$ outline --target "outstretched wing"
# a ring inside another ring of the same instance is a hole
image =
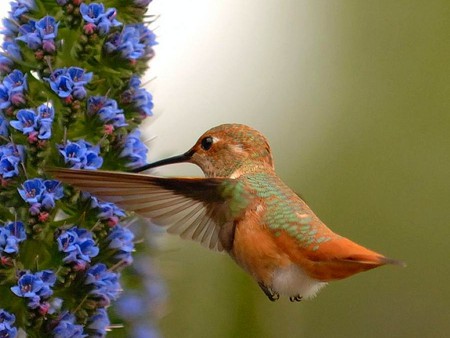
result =
[[[178,234],[183,238],[187,238],[195,240],[212,250],[222,251],[223,247],[219,239],[220,228],[232,221],[237,211],[232,188],[238,184],[236,180],[225,178],[165,178],[139,174],[118,172],[51,168],[46,171],[63,182],[74,186],[90,193],[102,200],[114,203],[128,211],[133,211],[140,215],[150,219],[157,225],[168,226],[168,232]]]

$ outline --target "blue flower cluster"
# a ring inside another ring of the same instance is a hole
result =
[[[159,275],[155,273],[155,269],[147,258],[139,256],[130,268],[132,274],[137,277],[142,281],[142,285],[138,288],[123,294],[116,303],[116,309],[118,314],[126,320],[132,323],[133,330],[130,336],[138,338],[156,337],[160,336],[155,331],[154,325],[148,315],[156,310],[158,305],[164,302],[166,297],[167,292]]]
[[[76,270],[85,270],[87,263],[91,262],[91,258],[97,256],[99,252],[99,249],[92,237],[92,233],[85,229],[76,227],[72,227],[72,228],[62,232],[57,238],[58,250],[65,253],[63,260],[64,263],[72,263]]]
[[[52,90],[61,98],[65,99],[69,101],[73,99],[82,99],[86,97],[86,90],[84,86],[92,80],[93,73],[90,72],[88,73],[83,69],[79,67],[71,67],[67,68],[63,68],[57,69],[53,72],[49,78],[43,78],[49,83]]]
[[[52,287],[53,287],[56,281],[56,277],[52,270],[45,270],[34,273],[34,274],[29,271],[22,271],[17,285],[12,287],[11,290],[16,296],[28,299],[28,307],[31,309],[37,309],[42,314],[47,314],[51,306],[47,301],[53,293]]]
[[[19,244],[27,238],[24,226],[22,222],[16,221],[18,222],[9,222],[2,226],[0,226],[0,258],[4,253],[9,254],[17,254],[19,249]]]
[[[83,326],[76,324],[75,316],[67,311],[59,321],[57,326],[53,330],[54,338],[82,338],[87,337],[87,334],[83,334]]]
[[[0,55],[0,74],[2,75],[10,73],[14,64],[14,60],[18,60],[18,61],[22,60],[22,57],[18,46],[16,42],[14,41],[9,41],[5,39],[5,40],[2,45],[3,52],[5,55],[1,54]]]
[[[153,115],[152,108],[153,110],[153,97],[146,89],[141,87],[141,82],[140,78],[136,76],[132,76],[129,83],[129,88],[122,94],[121,99],[122,103],[127,104],[133,104],[133,106],[137,108],[138,111],[143,118]]]
[[[19,21],[20,20],[22,15],[27,13],[32,10],[36,7],[34,0],[19,0],[15,2],[11,2],[11,9],[10,13],[11,17],[17,21]]]
[[[135,129],[127,135],[124,145],[124,147],[120,154],[120,157],[127,157],[129,160],[128,167],[132,168],[136,168],[141,166],[145,164],[148,150],[145,146],[140,139],[141,134],[139,130]]]
[[[40,178],[28,179],[22,184],[22,188],[18,188],[18,191],[23,200],[29,204],[30,206],[29,210],[32,215],[39,215],[41,221],[45,221],[48,216],[47,210],[49,211],[55,207],[55,201],[61,199],[64,195],[62,186],[58,180],[44,180]]]
[[[26,102],[25,95],[28,89],[28,86],[26,76],[19,70],[14,70],[6,76],[3,81],[0,85],[0,109],[5,110],[9,108],[15,108],[11,106],[18,107]]]
[[[103,158],[99,155],[100,151],[99,146],[94,146],[88,142],[83,140],[79,140],[75,142],[67,141],[66,145],[62,145],[58,148],[60,153],[64,158],[65,163],[70,165],[71,168],[82,169],[97,169],[101,167],[103,163]]]
[[[95,298],[100,301],[102,306],[109,306],[112,301],[117,299],[119,295],[122,290],[119,281],[119,274],[109,271],[106,265],[102,263],[100,263],[93,266],[87,270],[86,274],[86,278],[84,284],[89,286],[93,289],[88,293]]]
[[[101,3],[92,3],[88,5],[83,2],[80,6],[80,13],[82,17],[86,23],[83,29],[85,34],[89,35],[98,32],[102,36],[106,35],[110,31],[111,27],[114,27],[122,25],[116,18],[117,12],[115,8],[109,8],[105,11],[104,5]]]
[[[56,50],[55,39],[58,33],[58,27],[59,23],[51,16],[46,16],[41,19],[37,21],[31,19],[26,23],[20,26],[19,31],[19,37],[17,37],[17,40],[25,42],[29,48],[35,51],[41,49],[48,53],[53,54]]]
[[[102,121],[108,124],[110,124],[115,128],[127,126],[128,124],[123,113],[123,109],[119,109],[117,101],[103,96],[90,96],[87,101],[87,114],[90,116],[96,116]]]
[[[105,44],[105,49],[108,54],[117,53],[123,58],[132,61],[136,61],[137,59],[153,57],[153,46],[156,45],[156,35],[143,24],[139,23],[140,24],[134,24],[126,25],[121,32],[113,33]]]
[[[110,325],[109,317],[105,308],[98,308],[94,314],[95,315],[91,316],[87,326],[88,331],[90,331],[90,336],[93,337],[102,337],[106,336],[107,331]]]
[[[0,337],[5,337],[5,338],[9,337],[13,338],[16,337],[17,333],[17,329],[13,325],[15,321],[15,316],[6,311],[2,309],[0,309]]]
[[[98,199],[92,196],[91,199],[91,208],[97,208],[99,211],[97,215],[98,219],[108,222],[106,223],[111,227],[115,226],[119,222],[119,218],[120,218],[125,216],[125,212],[114,204],[109,202],[99,202]]]
[[[16,116],[17,120],[10,121],[10,125],[14,128],[20,131],[24,134],[28,136],[28,141],[33,144],[39,140],[48,140],[51,136],[51,132],[54,115],[54,110],[50,103],[46,103],[39,106],[35,112],[33,109],[21,109],[17,112]]]
[[[24,158],[24,150],[23,146],[19,145],[15,145],[10,143],[0,147],[0,178],[3,180],[11,178],[17,176],[19,173],[19,165]]]
[[[112,230],[106,239],[109,241],[108,248],[112,249],[116,251],[114,258],[121,262],[123,264],[129,265],[133,262],[132,253],[134,250],[134,234],[127,228],[120,225],[116,225]]]

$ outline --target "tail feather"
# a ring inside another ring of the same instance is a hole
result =
[[[384,264],[396,265],[401,267],[405,267],[407,266],[406,262],[405,262],[401,260],[392,259],[387,257],[383,257],[381,260],[383,263]]]
[[[372,252],[368,254],[352,254],[346,257],[341,257],[340,260],[349,262],[353,262],[361,264],[374,265],[379,266],[388,264],[401,266],[404,267],[406,266],[406,263],[400,260],[392,259],[384,256],[375,252]]]

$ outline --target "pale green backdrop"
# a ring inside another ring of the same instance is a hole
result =
[[[296,304],[283,299],[276,303],[269,302],[253,281],[226,256],[212,253],[196,244],[165,236],[156,259],[168,283],[170,298],[160,326],[165,337],[443,337],[449,335],[450,323],[450,181],[450,1],[307,1],[267,0],[189,1],[166,0],[155,2],[162,14],[159,25],[160,45],[154,67],[157,77],[149,86],[154,90],[158,120],[148,127],[149,136],[156,135],[150,156],[154,159],[186,151],[204,130],[223,122],[237,122],[249,124],[264,132],[271,142],[279,175],[305,198],[322,219],[334,230],[378,251],[407,262],[408,268],[384,267],[330,285],[314,300]],[[198,174],[188,166],[179,166],[173,171],[158,171],[167,174]]]

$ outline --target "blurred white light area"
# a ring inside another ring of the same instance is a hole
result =
[[[317,137],[318,119],[329,120],[330,116],[320,116],[319,112],[332,112],[332,107],[321,97],[324,92],[334,90],[331,84],[327,87],[326,77],[333,76],[329,63],[317,61],[324,55],[325,48],[333,37],[323,33],[322,17],[317,15],[317,5],[307,1],[237,0],[155,0],[150,4],[148,14],[159,16],[157,21],[151,24],[157,36],[156,56],[150,63],[150,69],[143,82],[154,97],[154,116],[147,119],[142,126],[144,137],[148,141],[150,161],[181,153],[190,148],[201,134],[208,129],[222,123],[244,123],[262,131],[270,140],[277,162],[298,156],[297,149],[284,146],[286,142],[299,142],[291,139],[300,133]],[[155,173],[168,174],[198,175],[202,173],[192,165],[176,165],[159,169]],[[1,5],[0,16],[5,17],[10,7]],[[312,152],[314,147],[308,147],[308,151]],[[290,134],[290,141],[286,138]]]
[[[144,128],[146,135],[156,136],[150,150],[150,161],[186,151],[205,130],[222,123],[244,123],[259,129],[271,139],[287,132],[298,129],[300,111],[298,101],[304,106],[314,98],[302,89],[311,85],[307,79],[316,57],[304,51],[318,52],[312,48],[315,23],[310,5],[303,1],[243,1],[233,0],[221,1],[199,0],[186,1],[180,0],[155,0],[151,6],[149,12],[160,15],[156,31],[159,43],[156,49],[156,57],[151,63],[149,78],[156,77],[148,87],[154,95],[156,117],[148,119]],[[157,169],[165,174],[195,173],[185,166],[181,171],[175,167]]]

